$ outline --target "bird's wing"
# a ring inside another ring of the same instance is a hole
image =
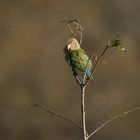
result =
[[[85,66],[86,67],[92,68],[90,67],[92,67],[92,63],[90,59],[89,61],[89,58],[86,53],[85,53],[83,49],[80,49],[79,54],[81,61],[83,61],[83,62]]]
[[[73,51],[70,53],[70,60],[72,67],[79,69],[81,71],[85,72],[87,66],[87,62],[89,58],[86,54],[82,49],[81,49]]]

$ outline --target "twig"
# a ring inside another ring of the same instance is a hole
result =
[[[86,128],[86,119],[85,104],[85,91],[86,87],[83,83],[79,78],[77,74],[74,70],[73,68],[73,74],[77,82],[81,89],[81,113],[82,127],[83,136],[83,140],[87,140],[88,134]],[[84,77],[83,80],[84,82]]]
[[[75,34],[72,29],[69,23],[67,23],[67,25],[69,29],[73,36]]]
[[[80,38],[79,44],[81,45],[83,37],[83,32],[82,34],[83,28],[80,24],[80,22],[77,18],[77,24],[79,27],[78,26],[80,37]]]
[[[95,72],[98,65],[101,60],[101,58],[102,58],[109,47],[108,44],[104,49],[99,57],[98,59],[97,57],[97,60],[94,65],[93,67],[92,74],[90,76],[90,77],[85,84],[86,86],[88,84],[92,76],[93,75],[94,75]]]
[[[97,60],[94,66],[93,71],[93,75],[95,72],[98,64],[101,60],[101,58],[102,58],[109,47],[108,44],[103,51],[100,56]]]
[[[72,67],[73,75],[78,84],[79,86],[80,84],[80,88],[82,86],[82,82],[79,77],[75,70],[74,71],[74,67],[73,69]]]
[[[80,35],[80,39],[79,43],[81,46],[82,41],[83,33],[82,35],[83,28],[80,24],[80,21],[77,19],[73,20],[65,19],[61,22],[68,24],[67,25],[69,29],[73,36],[74,35],[79,34]],[[77,29],[74,31],[71,26],[70,24],[72,24],[76,25]]]
[[[74,75],[75,78],[77,82],[81,87],[82,85],[82,83],[78,75]]]
[[[32,107],[37,107],[42,110],[47,112],[60,118],[67,121],[68,122],[76,126],[81,128],[82,129],[81,125],[77,123],[66,117],[60,114],[50,110],[46,108],[39,106],[41,105],[36,104]]]
[[[87,140],[88,134],[86,128],[86,118],[85,105],[85,90],[86,86],[82,86],[81,91],[81,115],[83,130],[83,139],[86,140]]]
[[[138,110],[140,110],[140,105],[139,107],[133,108],[129,110],[119,114],[113,117],[105,122],[92,132],[87,138],[88,139],[92,137],[90,136],[93,136],[95,134],[105,126],[114,120],[120,117],[124,117],[123,116]]]

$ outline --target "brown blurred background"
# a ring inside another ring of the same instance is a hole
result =
[[[84,28],[83,41],[82,46],[89,55],[93,47],[98,55],[110,39],[116,35],[120,35],[127,50],[126,54],[112,50],[108,51],[104,58],[108,63],[100,65],[96,74],[96,84],[91,83],[86,93],[87,121],[87,127],[90,132],[96,128],[111,116],[126,110],[140,105],[140,46],[139,48],[140,40],[140,2],[137,0],[72,0],[68,1],[62,0],[1,0],[0,3],[0,140],[75,140],[81,139],[81,133],[79,129],[74,126],[43,111],[33,108],[33,105],[36,103],[61,113],[70,118],[80,123],[80,94],[79,89],[72,75],[71,69],[66,63],[64,59],[63,49],[66,40],[70,34],[66,26],[60,22],[65,17],[71,19],[79,18],[80,21]],[[98,140],[140,140],[140,112],[138,111],[116,120],[104,128],[91,139]]]

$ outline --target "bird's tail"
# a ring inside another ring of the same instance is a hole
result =
[[[91,69],[87,69],[86,72],[86,78],[87,80],[91,79],[92,81],[96,82],[92,75],[92,73]]]

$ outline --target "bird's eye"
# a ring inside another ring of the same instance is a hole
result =
[[[73,42],[72,44],[74,45],[76,43]]]

